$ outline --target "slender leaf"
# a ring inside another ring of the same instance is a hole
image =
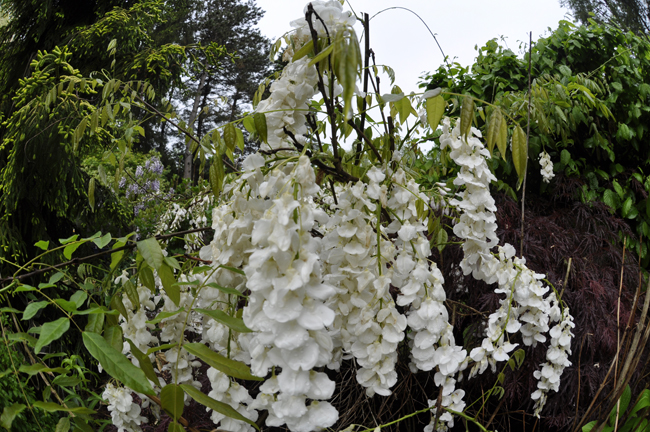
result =
[[[460,117],[461,121],[460,127],[462,136],[468,136],[471,130],[473,115],[474,117],[474,110],[475,106],[473,98],[469,96],[465,96],[463,100]]]
[[[10,406],[5,406],[4,410],[0,416],[0,425],[8,430],[11,430],[12,424],[16,416],[26,408],[26,405],[19,403],[15,403]]]
[[[66,317],[62,317],[55,321],[46,323],[42,326],[39,338],[34,349],[35,354],[38,354],[43,348],[61,337],[70,327],[70,320]]]
[[[37,401],[32,405],[36,408],[39,408],[45,411],[50,412],[58,412],[62,411],[80,415],[91,415],[96,413],[96,411],[89,408],[83,407],[65,407],[55,403],[49,402]]]
[[[444,114],[445,110],[445,101],[441,94],[432,98],[426,99],[426,103],[427,121],[433,132],[436,130]]]
[[[152,293],[155,293],[155,279],[152,271],[150,267],[146,266],[141,269],[139,273],[141,283],[148,288],[149,288]]]
[[[213,410],[230,418],[246,422],[259,430],[259,428],[256,423],[245,417],[229,405],[215,400],[194,387],[186,384],[181,384],[180,387],[191,397],[199,403]]]
[[[68,417],[61,417],[56,427],[55,432],[68,432],[70,429],[70,421]]]
[[[169,298],[178,306],[180,303],[180,288],[174,284],[177,282],[174,276],[173,271],[165,262],[157,270],[159,276],[163,285],[163,287]]]
[[[255,128],[259,136],[261,141],[265,143],[267,142],[267,128],[266,117],[264,113],[258,113],[255,113],[253,117]]]
[[[29,303],[25,309],[23,313],[22,321],[23,320],[28,320],[32,318],[37,312],[46,307],[49,303],[48,301],[41,301],[37,302]]]
[[[196,311],[211,318],[220,323],[238,332],[242,333],[249,332],[253,331],[246,326],[241,318],[235,318],[220,310],[195,309]]]
[[[104,336],[104,340],[117,351],[121,353],[123,346],[123,334],[121,326],[117,325],[113,325],[106,329]]]
[[[182,312],[186,312],[184,308],[179,308],[181,309],[171,312],[162,312],[158,313],[154,319],[147,321],[148,324],[156,324],[160,322],[165,319],[169,318],[178,314]]]
[[[172,383],[165,385],[160,394],[160,397],[162,408],[167,411],[176,422],[182,415],[184,407],[184,392],[180,386]]]
[[[489,119],[487,135],[487,147],[491,156],[495,145],[498,140],[499,133],[501,129],[501,123],[503,119],[500,109],[497,107],[495,107],[492,112]]]
[[[224,126],[223,135],[224,141],[227,147],[230,151],[234,151],[237,140],[236,128],[233,123],[229,123]]]
[[[158,241],[154,238],[148,238],[148,239],[137,242],[137,247],[139,251],[149,266],[157,270],[160,268],[164,260],[163,261],[164,256],[162,250]]]
[[[250,380],[261,381],[264,379],[252,375],[248,366],[241,362],[229,359],[213,351],[205,345],[198,343],[189,343],[182,345],[186,350],[192,354],[198,357],[212,367],[219,370],[229,376],[241,379]]]
[[[143,353],[130,339],[126,339],[129,344],[131,348],[131,353],[137,358],[138,362],[146,377],[151,381],[157,384],[159,383],[159,381],[152,364],[148,356]]]
[[[25,373],[31,376],[36,374],[40,372],[55,372],[61,374],[67,373],[67,370],[63,368],[50,368],[43,364],[39,363],[37,363],[30,365],[21,365],[19,369],[20,372]]]
[[[84,332],[82,336],[85,347],[95,359],[99,361],[102,366],[113,378],[117,379],[128,387],[137,392],[153,396],[155,393],[152,388],[143,371],[135,366],[120,352],[115,349],[98,334],[90,332]]]
[[[507,145],[507,138],[508,134],[507,129],[507,122],[502,118],[497,139],[497,145],[502,158],[506,161]]]
[[[217,289],[227,294],[234,295],[240,297],[246,297],[239,291],[237,289],[226,287],[221,286],[215,283],[207,283],[206,286]]]
[[[133,306],[136,310],[139,310],[140,306],[139,294],[138,293],[136,287],[132,284],[130,280],[127,280],[123,286],[124,290],[127,295],[128,298],[131,302]]]
[[[526,135],[525,134],[520,126],[516,124],[512,139],[512,154],[513,164],[520,179],[523,179],[526,169],[528,154]]]
[[[88,315],[88,321],[85,330],[92,332],[99,333],[102,331],[104,324],[105,316],[103,312],[93,314]]]

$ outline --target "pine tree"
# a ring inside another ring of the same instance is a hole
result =
[[[578,20],[585,24],[592,17],[598,21],[603,22],[613,21],[624,29],[634,32],[641,35],[650,35],[650,2],[647,0],[561,0],[562,5],[571,9]]]

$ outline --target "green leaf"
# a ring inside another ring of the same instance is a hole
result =
[[[148,356],[143,353],[139,349],[131,340],[127,339],[126,340],[129,344],[131,348],[131,353],[135,356],[139,363],[140,367],[143,371],[148,379],[158,385],[159,381],[152,364]]]
[[[325,48],[318,53],[318,55],[314,56],[310,62],[309,62],[308,66],[312,66],[324,59],[332,53],[334,46],[335,45],[331,44]]]
[[[21,332],[17,332],[19,333],[11,333],[7,334],[7,338],[12,341],[18,340],[27,342],[29,346],[34,347],[37,341],[36,338],[35,338],[27,333]]]
[[[255,128],[262,142],[267,143],[267,127],[266,118],[264,113],[256,112],[253,117]]]
[[[168,428],[168,432],[185,432],[185,430],[183,427],[183,426],[176,422],[170,422]]]
[[[74,241],[78,238],[78,234],[76,234],[66,239],[59,239],[59,242],[63,245],[70,243]]]
[[[163,263],[164,256],[160,245],[156,239],[152,237],[141,241],[137,242],[137,247],[139,251],[149,266],[157,270],[160,268]]]
[[[19,369],[20,373],[25,373],[31,376],[36,374],[40,372],[55,372],[60,374],[64,374],[68,372],[65,368],[50,368],[43,364],[39,363],[36,363],[31,365],[21,365]]]
[[[523,179],[526,170],[528,155],[526,136],[522,129],[519,125],[516,125],[512,139],[512,152],[513,164],[520,179]]]
[[[595,420],[586,424],[582,427],[582,432],[590,432],[598,422],[599,421]]]
[[[34,353],[37,354],[46,346],[58,339],[70,328],[70,320],[66,317],[62,317],[55,321],[46,323],[42,327],[40,335],[35,347],[34,348]]]
[[[51,284],[55,284],[59,281],[65,276],[64,273],[60,272],[57,272],[50,277],[48,283]]]
[[[126,386],[137,392],[152,396],[156,395],[152,388],[143,371],[135,366],[120,352],[115,349],[98,334],[90,332],[84,332],[82,336],[84,344],[89,352],[102,366],[112,377],[120,381]]]
[[[205,345],[198,343],[187,343],[182,346],[190,353],[198,357],[212,367],[224,373],[229,376],[241,379],[248,380],[263,381],[263,378],[257,377],[251,374],[249,367],[245,364],[241,362],[229,359],[213,351]]]
[[[162,408],[167,411],[176,422],[182,415],[184,407],[184,392],[180,386],[172,383],[165,385],[160,394],[160,397]]]
[[[118,325],[113,325],[106,329],[104,334],[104,338],[105,342],[116,350],[116,351],[121,352],[123,347],[123,335],[122,328]]]
[[[212,192],[217,197],[220,195],[222,188],[224,177],[225,177],[224,172],[223,161],[221,156],[215,156],[212,161],[209,171],[209,180]]]
[[[152,293],[155,293],[155,280],[152,269],[148,266],[142,268],[139,273],[141,283],[148,288],[149,288]]]
[[[147,321],[146,322],[146,323],[151,324],[156,324],[160,322],[165,319],[169,318],[178,314],[185,311],[184,307],[180,309],[175,311],[163,312],[158,313],[154,319]]]
[[[61,417],[56,427],[55,432],[68,432],[70,429],[70,421],[68,417]]]
[[[642,393],[637,400],[636,404],[634,406],[631,411],[630,416],[633,416],[640,410],[650,406],[650,390],[646,389]]]
[[[426,103],[427,121],[432,131],[436,130],[443,116],[445,111],[445,107],[446,103],[442,95],[438,95],[438,96],[426,99]]]
[[[87,299],[88,295],[87,293],[81,290],[77,290],[70,298],[70,301],[74,303],[75,304],[77,309],[82,306],[86,299]]]
[[[217,289],[227,294],[234,295],[240,297],[247,297],[237,290],[233,288],[225,287],[219,285],[215,283],[207,283],[206,286]]]
[[[110,233],[108,233],[103,236],[104,237],[93,239],[93,243],[100,249],[103,249],[112,239],[112,237]]]
[[[28,320],[32,318],[37,312],[47,306],[50,303],[47,301],[38,301],[40,302],[35,302],[28,304],[23,313],[22,321],[23,320]]]
[[[499,133],[501,129],[501,123],[503,119],[500,109],[497,107],[495,107],[492,112],[489,119],[487,135],[487,147],[491,156],[495,145],[498,140]]]
[[[180,303],[180,288],[174,284],[176,283],[176,279],[174,277],[173,270],[164,262],[157,271],[163,285],[163,287],[169,298],[178,306]]]
[[[110,268],[114,270],[121,260],[123,255],[124,255],[124,250],[123,250],[112,253],[111,254],[111,263]]]
[[[239,128],[235,128],[237,138],[236,143],[238,148],[243,152],[245,146],[245,142],[242,130]]]
[[[135,286],[128,279],[123,286],[123,288],[128,298],[131,302],[136,311],[140,309],[140,304],[139,295]]]
[[[249,332],[253,331],[246,326],[241,318],[236,318],[229,315],[223,311],[219,310],[195,309],[197,313],[198,312],[209,317],[222,324],[238,332],[242,333]]]
[[[1,313],[23,313],[23,311],[14,308],[8,307],[2,307],[0,310]]]
[[[307,43],[300,48],[294,55],[292,59],[292,63],[307,55],[313,51],[313,39],[310,39]]]
[[[74,252],[85,242],[83,241],[79,241],[81,242],[72,243],[67,245],[64,249],[63,254],[65,258],[69,260]]]
[[[497,139],[497,146],[503,160],[508,160],[506,159],[507,147],[507,139],[508,135],[507,126],[507,122],[502,118]]]
[[[94,196],[95,188],[95,179],[94,177],[90,179],[88,189],[88,197],[89,203],[91,210],[94,210],[95,204],[95,194]]]
[[[26,408],[26,405],[19,403],[15,403],[10,406],[5,406],[2,415],[0,415],[0,425],[8,430],[11,430],[12,423],[16,416]]]
[[[229,405],[215,400],[201,392],[201,391],[190,385],[182,384],[179,386],[192,398],[199,403],[213,410],[230,418],[246,422],[259,430],[259,428],[256,423],[245,417]]]
[[[96,413],[96,411],[89,408],[83,407],[64,407],[58,404],[50,402],[37,401],[33,403],[33,407],[41,409],[48,412],[57,412],[61,411],[68,412],[81,415],[91,415]]]
[[[617,210],[616,209],[618,205],[618,198],[614,191],[610,190],[611,189],[606,189],[603,194],[603,202],[613,210]]]
[[[46,251],[48,249],[49,245],[49,241],[40,241],[36,243],[35,246],[40,248],[41,249]]]
[[[172,343],[170,344],[166,344],[155,347],[152,347],[148,349],[146,354],[147,356],[158,351],[170,349],[175,347],[179,344],[177,343]]]
[[[246,275],[244,271],[230,266],[227,266],[221,265],[218,267],[223,268],[229,270],[236,273],[244,276]]]
[[[111,306],[113,310],[117,310],[124,318],[128,320],[128,314],[122,300],[122,296],[121,293],[116,293],[111,301],[110,306]]]
[[[230,151],[234,151],[237,139],[236,128],[233,123],[229,123],[224,126],[223,135],[226,146]]]
[[[569,164],[570,160],[571,162],[571,157],[570,152],[565,149],[564,148],[561,152],[560,159],[561,163],[565,165]]]
[[[88,331],[98,333],[102,331],[104,324],[105,316],[103,312],[99,313],[93,314],[88,315],[88,321],[84,331]]]
[[[463,100],[460,117],[461,121],[460,127],[462,136],[468,136],[471,130],[473,115],[474,117],[474,109],[475,107],[473,98],[469,96],[465,96]]]

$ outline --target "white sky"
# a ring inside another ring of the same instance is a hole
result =
[[[534,41],[540,36],[548,35],[548,27],[556,28],[559,20],[567,18],[568,10],[560,7],[559,0],[364,0],[349,0],[358,16],[365,12],[372,16],[383,9],[395,6],[411,9],[423,19],[436,36],[445,54],[465,66],[469,66],[476,56],[475,45],[482,46],[490,39],[504,36],[508,47],[519,54],[520,41],[528,44],[528,32],[532,31]],[[412,91],[418,92],[417,86],[418,78],[425,71],[434,71],[443,61],[443,56],[426,27],[414,14],[402,9],[392,9],[382,13],[370,21],[370,44],[376,55],[377,63],[390,65],[396,71],[396,82],[406,94]],[[300,17],[307,0],[256,0],[257,5],[267,12],[259,24],[262,34],[274,40],[291,30],[290,21]],[[382,93],[391,92],[386,86],[381,89]],[[362,31],[360,24],[356,34],[361,35]]]

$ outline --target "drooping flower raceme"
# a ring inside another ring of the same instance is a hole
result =
[[[551,161],[550,156],[547,152],[544,151],[540,153],[539,161],[541,166],[541,174],[545,183],[550,183],[550,181],[555,175],[553,171],[553,162]]]
[[[108,383],[105,390],[101,396],[108,401],[108,410],[111,414],[112,423],[117,427],[118,432],[136,432],[141,431],[140,425],[144,422],[148,421],[145,417],[141,416],[141,409],[139,405],[133,402],[132,390],[124,387],[115,387],[112,383]]]

